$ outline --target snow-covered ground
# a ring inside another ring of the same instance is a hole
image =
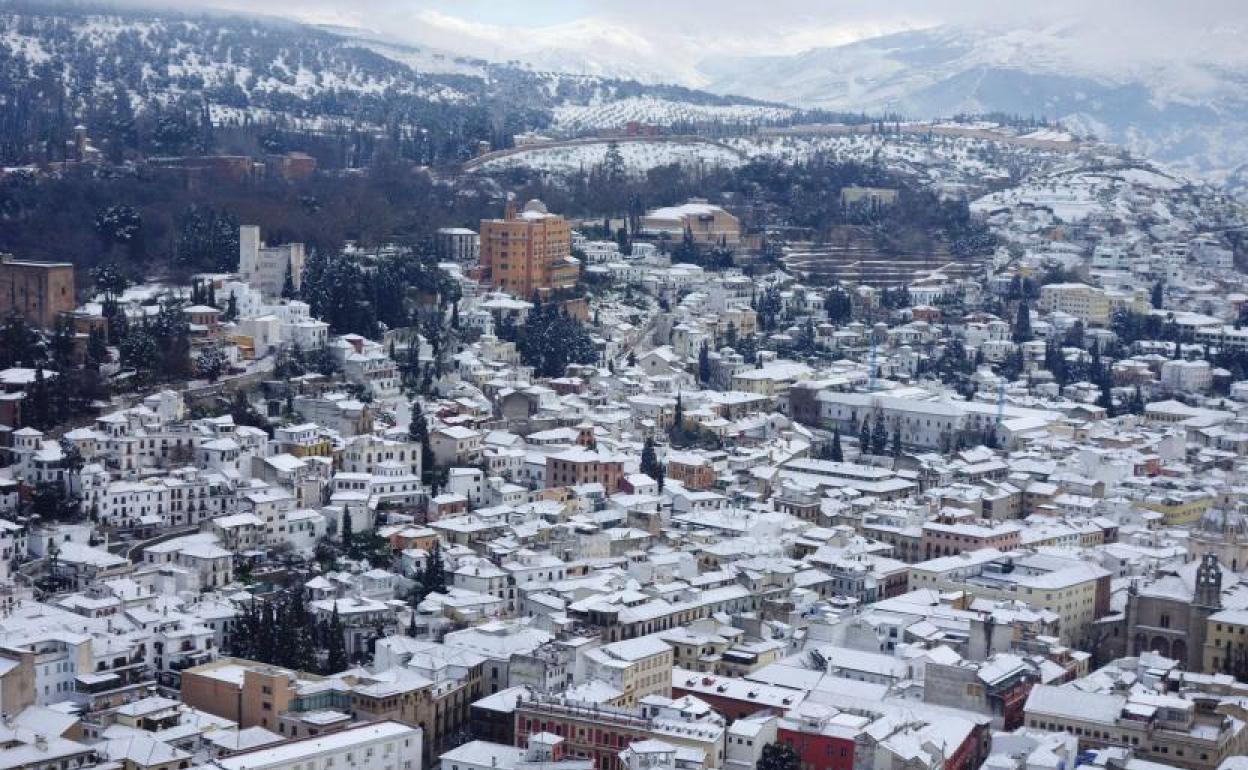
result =
[[[795,110],[784,107],[749,105],[701,105],[667,100],[654,97],[633,97],[585,105],[567,104],[555,107],[553,129],[568,133],[620,127],[630,122],[670,126],[685,123],[716,122],[753,125],[788,119],[795,114]]]
[[[758,135],[728,139],[725,143],[752,159],[802,163],[818,157],[837,162],[879,163],[890,170],[905,174],[933,188],[952,194],[961,189],[980,190],[1051,167],[1067,157],[1064,153],[1008,143],[1011,137],[1003,135],[1001,141],[964,136],[931,136],[920,130],[898,134],[855,134],[810,136],[782,135],[776,136]]]
[[[1140,164],[1117,168],[1103,169],[1086,169],[1033,176],[1016,186],[983,196],[970,204],[972,211],[983,214],[1021,207],[1050,209],[1054,218],[1065,223],[1078,223],[1092,216],[1110,216],[1129,221],[1141,211],[1146,211],[1158,220],[1169,220],[1174,218],[1169,194],[1189,188],[1192,182]]]
[[[743,163],[742,157],[732,149],[707,141],[632,140],[619,142],[618,146],[627,172],[638,177],[651,169],[674,164],[690,167],[736,167]],[[585,173],[602,164],[610,145],[609,140],[569,143],[545,147],[528,148],[489,160],[477,166],[475,170],[486,172],[496,172],[514,168],[528,168],[551,174],[562,175]]]

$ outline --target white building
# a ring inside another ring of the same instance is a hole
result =
[[[1212,384],[1212,368],[1208,361],[1202,360],[1170,360],[1164,362],[1161,367],[1160,381],[1163,386],[1175,392],[1196,392],[1203,393],[1208,392]]]
[[[386,353],[379,343],[355,334],[348,334],[340,337],[331,344],[331,349],[341,368],[344,377],[352,383],[369,388],[376,400],[381,401],[397,398],[399,394],[399,379],[397,365]]]
[[[349,727],[339,731],[287,742],[217,760],[222,770],[303,770],[340,767],[355,770],[421,770],[422,730],[394,721],[383,721]]]
[[[252,225],[240,226],[240,274],[245,281],[261,291],[265,297],[277,297],[281,295],[287,276],[291,277],[295,289],[300,289],[305,259],[304,243],[293,243],[272,247],[265,245],[261,239],[260,227]]]

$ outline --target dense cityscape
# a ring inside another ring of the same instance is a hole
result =
[[[936,117],[841,112],[439,54],[288,22],[0,1],[0,406],[0,770],[1070,770],[1248,769],[1248,366],[1248,206],[1222,178],[1201,177],[1057,119],[1000,113]]]

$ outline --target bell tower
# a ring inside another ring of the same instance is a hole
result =
[[[1216,555],[1212,553],[1205,553],[1202,558],[1201,563],[1196,573],[1196,582],[1194,596],[1194,604],[1200,607],[1216,610],[1221,609],[1222,572]]]
[[[1184,663],[1188,671],[1201,671],[1203,666],[1209,618],[1222,608],[1221,592],[1222,586],[1222,571],[1216,554],[1205,553],[1196,572],[1195,588],[1190,609],[1185,648],[1188,660],[1179,662]]]

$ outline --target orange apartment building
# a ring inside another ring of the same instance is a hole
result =
[[[571,228],[563,217],[549,213],[541,201],[531,200],[518,213],[513,201],[508,200],[503,219],[482,220],[480,230],[480,266],[490,285],[523,299],[550,289],[569,288],[575,284],[579,274],[580,262],[571,256]]]

